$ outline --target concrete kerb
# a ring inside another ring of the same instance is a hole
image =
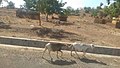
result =
[[[0,44],[4,44],[13,45],[26,46],[31,47],[35,47],[44,48],[45,44],[49,42],[58,43],[64,43],[68,44],[67,42],[63,42],[53,41],[49,41],[34,39],[22,38],[12,37],[0,36]],[[95,45],[95,47],[93,51],[91,50],[86,51],[89,53],[100,54],[110,55],[119,56],[120,56],[120,48],[116,47],[111,47],[103,46]],[[64,50],[70,50],[65,47],[63,49]],[[68,43],[70,44],[72,43]]]

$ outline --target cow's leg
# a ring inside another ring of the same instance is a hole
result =
[[[44,52],[43,50],[42,58],[43,58],[45,51],[46,53],[47,48],[45,48]]]
[[[83,51],[83,58],[86,58],[86,55],[85,57],[86,53],[86,51],[89,49],[87,49]]]
[[[51,56],[51,51],[49,51],[49,55],[51,59],[52,62],[53,58]]]
[[[58,50],[57,53],[57,58],[59,58],[58,55]]]
[[[74,46],[73,48],[72,46],[71,52],[71,56],[74,56],[72,55],[73,49],[75,50]]]
[[[61,50],[60,53],[61,51],[61,56],[60,57],[64,56],[63,55],[63,52]]]
[[[79,58],[79,56],[76,50],[75,51],[75,52],[78,58]]]

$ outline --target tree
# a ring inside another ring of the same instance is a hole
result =
[[[2,0],[0,0],[0,5],[2,2]]]
[[[29,10],[37,11],[36,10],[36,8],[38,0],[24,0],[25,2],[25,7]]]
[[[98,9],[92,8],[91,11],[91,15],[95,17],[95,15],[96,17],[99,11]]]
[[[109,8],[109,11],[106,11],[110,14],[108,15],[115,16],[116,17],[120,15],[120,7],[119,9],[120,5],[120,0],[113,0],[115,2],[111,4],[110,3],[110,1],[113,1],[111,0],[107,0],[108,4],[110,4],[110,6],[107,8],[104,9],[108,10]]]
[[[35,11],[39,12],[39,24],[41,27],[41,23],[40,12],[40,5],[42,4],[41,1],[42,0],[24,0],[25,2],[24,6],[21,8],[24,8],[28,10]]]
[[[60,2],[57,0],[41,0],[41,3],[39,9],[40,7],[40,12],[46,14],[46,21],[48,21],[48,15],[52,15],[54,13],[58,14],[64,9],[60,8],[63,7],[66,3],[67,2],[64,3]]]
[[[60,8],[63,7],[66,3],[67,2],[63,3],[62,4],[62,0],[61,1],[60,3],[58,0],[24,0],[26,4],[25,4],[27,9],[31,10],[38,11],[43,14],[46,14],[46,21],[48,21],[48,15],[52,15],[54,13],[58,14],[59,13],[64,9]]]
[[[100,6],[100,7],[104,5],[103,4],[101,1]]]
[[[108,6],[105,6],[103,9],[104,13],[108,15],[110,14],[110,10]]]
[[[68,13],[68,15],[70,15],[74,13],[75,12],[73,8],[70,6],[69,5],[66,9],[66,10]]]
[[[111,0],[107,0],[108,6],[110,3],[110,1],[112,1],[119,2],[120,4],[120,0]]]
[[[2,2],[3,1],[8,2],[8,0],[0,0],[0,5]]]
[[[80,15],[80,9],[78,7],[75,11],[76,16],[77,15]]]
[[[84,9],[86,13],[90,13],[91,9],[91,7],[84,7]]]
[[[79,15],[80,11],[80,9],[79,8],[75,9],[70,6],[69,5],[66,9],[67,13],[67,15]]]
[[[8,3],[7,8],[10,9],[14,9],[15,8],[15,4],[11,1],[9,2]]]

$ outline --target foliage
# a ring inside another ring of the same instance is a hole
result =
[[[79,8],[75,9],[70,6],[69,5],[66,9],[67,13],[67,15],[79,15],[80,11],[80,9]]]
[[[110,14],[110,10],[108,6],[106,6],[102,9],[103,11],[103,13],[107,16],[108,15],[113,16],[111,15]]]
[[[91,9],[91,7],[84,7],[84,9],[86,13],[90,13]]]
[[[66,10],[68,13],[68,15],[72,15],[70,14],[74,13],[74,9],[70,6],[69,5],[66,9]]]
[[[109,7],[105,7],[104,10],[104,12],[113,17],[113,16],[116,17],[120,15],[120,7],[119,9],[120,5],[120,0],[114,0],[114,3],[110,4],[110,2],[112,0],[107,0],[108,4],[109,4],[111,5]]]
[[[2,0],[0,0],[0,5],[2,2]]]
[[[25,2],[25,8],[27,8],[29,10],[36,10],[36,8],[37,0],[24,0]]]
[[[52,15],[54,13],[58,14],[62,11],[63,11],[62,7],[67,3],[65,2],[66,3],[62,3],[62,1],[60,2],[57,0],[24,0],[26,4],[26,8],[32,10],[36,11],[40,11],[41,13],[46,14],[46,20],[48,20],[48,15]]]
[[[91,13],[92,16],[97,16],[98,15],[99,11],[101,8],[100,7],[94,8],[88,7],[84,7],[84,11],[87,13]]]
[[[7,8],[10,9],[14,9],[15,8],[15,4],[11,1],[9,2],[8,3]]]
[[[68,16],[69,15],[69,11],[65,9],[64,9],[58,14],[61,16]]]
[[[46,14],[44,13],[50,14],[54,13],[58,13],[61,12],[59,11],[63,9],[60,7],[63,7],[66,3],[59,2],[58,0],[24,0],[25,2],[26,8],[31,10],[34,9],[36,11],[41,11],[39,12]]]
[[[93,16],[97,16],[97,15],[99,11],[96,9],[92,8],[91,11],[91,15]]]
[[[75,11],[76,14],[79,14],[80,13],[80,9],[78,7]]]
[[[2,2],[3,1],[8,2],[8,0],[0,0],[0,5]]]
[[[120,0],[107,0],[108,6],[110,3],[110,1],[114,1],[120,3]]]

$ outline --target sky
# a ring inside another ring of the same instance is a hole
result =
[[[79,8],[88,7],[95,7],[99,6],[101,2],[105,5],[107,5],[107,4],[106,0],[63,0],[63,2],[67,2],[67,4],[63,7],[67,8],[65,7],[70,6],[75,9]],[[7,1],[11,1],[15,3],[15,6],[19,8],[21,4],[22,6],[24,3],[24,1],[22,0],[9,0]],[[8,4],[4,2],[3,3],[4,6]]]

